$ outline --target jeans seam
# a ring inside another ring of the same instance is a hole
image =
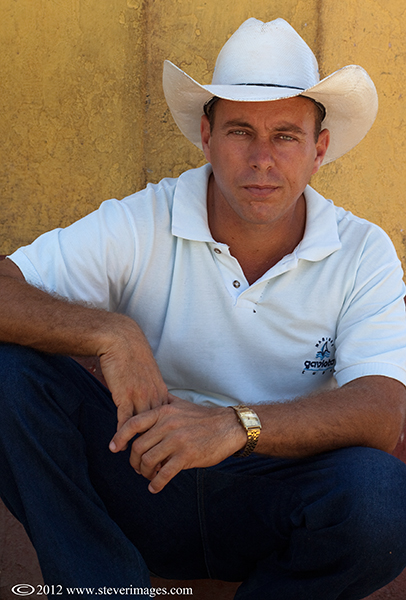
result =
[[[209,579],[213,579],[208,554],[208,539],[206,526],[205,511],[204,486],[205,473],[205,469],[197,469],[196,480],[197,501],[198,515],[200,531],[202,542],[203,553],[205,565]]]

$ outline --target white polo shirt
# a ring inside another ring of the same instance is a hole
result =
[[[335,206],[310,187],[306,188],[307,221],[304,237],[297,247],[251,286],[227,246],[214,241],[208,226],[206,207],[207,185],[212,166],[206,165],[198,169],[187,171],[177,179],[165,179],[121,201],[111,200],[103,203],[99,209],[66,229],[58,229],[45,234],[29,246],[20,249],[10,257],[19,266],[28,282],[73,300],[86,301],[100,308],[127,314],[137,321],[147,336],[168,387],[175,395],[199,403],[220,405],[284,401],[323,388],[329,388],[366,375],[384,375],[406,383],[406,324],[401,266],[390,240],[381,229]]]

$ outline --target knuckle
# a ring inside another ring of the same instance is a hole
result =
[[[143,453],[141,461],[144,466],[149,470],[153,469],[156,466],[157,462],[152,452],[148,452],[144,454]]]
[[[132,442],[131,449],[131,456],[138,456],[143,453],[142,452],[142,436],[139,436],[135,438],[136,439]]]
[[[177,443],[179,447],[184,448],[184,447],[188,448],[190,445],[191,440],[190,438],[190,434],[186,431],[177,429],[175,433]]]
[[[162,382],[162,385],[159,387],[158,392],[161,397],[165,397],[166,398],[168,394],[168,389],[166,385]]]
[[[176,417],[176,409],[170,404],[162,404],[160,407],[161,414],[166,418],[168,425],[176,427],[179,427],[179,423]]]
[[[137,415],[131,415],[131,416],[126,423],[125,426],[128,430],[130,433],[133,429],[134,431],[137,429],[138,419]]]

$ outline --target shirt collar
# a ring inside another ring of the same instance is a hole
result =
[[[207,193],[208,181],[212,171],[210,163],[202,167],[184,172],[179,178],[175,190],[172,215],[172,235],[186,239],[203,242],[215,242],[209,228],[207,216]],[[341,243],[339,239],[335,207],[331,200],[327,200],[308,185],[304,191],[307,215],[305,233],[303,238],[293,253],[296,259],[303,259],[311,261],[319,261],[341,248]]]
[[[306,224],[304,236],[295,251],[297,258],[313,261],[318,261],[325,258],[334,252],[340,249],[342,245],[339,237],[337,220],[336,209],[332,201],[325,198],[308,185],[304,192],[306,203]]]
[[[207,195],[208,181],[212,171],[211,165],[208,163],[202,167],[186,171],[180,175],[176,187],[174,197],[172,213],[172,232],[174,236],[196,241],[207,242],[215,242],[209,229],[207,211]]]

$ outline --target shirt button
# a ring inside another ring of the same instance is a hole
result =
[[[221,254],[221,250],[219,248],[215,248],[214,251],[216,254]]]
[[[234,280],[233,282],[233,286],[236,288],[239,288],[241,284],[238,280]]]

